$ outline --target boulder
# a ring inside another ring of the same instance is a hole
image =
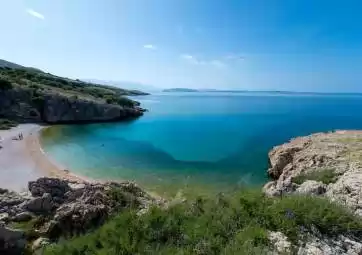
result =
[[[44,177],[28,183],[28,188],[32,195],[33,196],[41,196],[45,193],[49,193],[52,197],[63,197],[65,193],[69,191],[71,189],[70,188],[67,181],[61,179]]]
[[[26,245],[26,241],[24,232],[22,231],[9,228],[3,225],[0,225],[0,254],[21,254],[24,249]]]
[[[311,195],[322,195],[326,192],[326,188],[328,186],[320,182],[312,180],[307,180],[299,186],[296,190],[296,192],[300,194]]]
[[[44,193],[42,197],[36,197],[26,202],[24,206],[26,210],[27,210],[34,213],[50,213],[53,208],[52,198],[50,194],[48,193]]]
[[[71,235],[77,235],[85,232],[98,226],[103,223],[107,219],[110,214],[109,208],[103,204],[96,205],[79,202],[77,202],[70,204],[65,204],[58,208],[54,217],[54,220],[48,225],[47,234],[50,238],[57,238],[62,235],[68,236]]]
[[[25,211],[20,213],[19,213],[12,218],[12,221],[17,222],[25,222],[31,220],[33,217],[31,213]]]
[[[40,237],[33,242],[31,247],[33,252],[40,250],[51,243],[51,242],[48,238]]]
[[[334,238],[318,235],[319,236],[314,235],[310,235],[310,236],[306,238],[304,242],[299,245],[297,253],[299,255],[334,255],[336,254],[341,255],[358,255],[362,254],[362,243],[343,236],[334,237]]]
[[[9,217],[9,214],[5,212],[4,213],[0,213],[0,222],[4,222],[8,221]]]
[[[18,205],[22,203],[26,200],[26,198],[15,192],[13,192],[6,190],[3,189],[1,193],[0,191],[0,209],[4,207],[6,207]]]
[[[268,233],[268,238],[270,242],[273,246],[276,253],[279,254],[290,254],[292,250],[292,244],[284,234],[280,232],[276,232],[270,231]]]

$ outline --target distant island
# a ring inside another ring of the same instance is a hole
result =
[[[199,90],[187,88],[172,88],[168,89],[164,89],[162,92],[199,92]]]
[[[263,95],[265,94],[296,95],[346,95],[344,96],[353,95],[362,95],[362,93],[352,92],[318,92],[302,91],[298,91],[276,90],[247,90],[219,89],[207,89],[199,88],[201,89],[183,88],[168,88],[170,89],[165,89],[161,91],[164,92],[189,92],[210,93],[225,93],[246,94],[259,94]]]

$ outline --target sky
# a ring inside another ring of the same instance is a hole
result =
[[[354,0],[341,1],[327,0],[149,0],[0,0],[0,21],[2,25],[0,41],[0,58],[23,65],[36,67],[51,73],[72,78],[136,82],[160,88],[180,87],[214,89],[310,91],[327,92],[362,92],[362,1]]]

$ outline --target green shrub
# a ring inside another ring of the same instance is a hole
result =
[[[311,172],[301,174],[293,178],[292,179],[293,182],[299,184],[301,184],[307,180],[313,180],[322,182],[325,184],[335,183],[337,180],[338,174],[334,171],[336,170],[332,169],[326,168],[328,169],[318,169],[314,170]]]
[[[132,209],[122,212],[95,231],[86,235],[63,241],[57,245],[48,247],[45,254],[196,254],[265,254],[270,245],[267,236],[267,230],[280,231],[286,234],[292,242],[296,243],[299,236],[307,230],[316,229],[325,235],[336,236],[341,234],[354,237],[362,235],[362,220],[339,206],[321,198],[302,196],[294,196],[279,198],[267,198],[260,192],[250,191],[243,191],[235,194],[220,195],[215,198],[199,198],[189,202],[173,206],[168,209],[152,208],[146,213],[139,216]],[[110,196],[117,198],[119,194],[117,192]]]
[[[9,119],[4,119],[0,118],[0,130],[5,130],[9,129],[13,127],[15,127],[19,124],[14,121],[8,120]]]
[[[13,87],[12,83],[7,80],[3,79],[0,78],[0,90],[8,90],[13,88]]]

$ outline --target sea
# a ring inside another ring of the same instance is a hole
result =
[[[323,94],[301,93],[259,92],[190,92],[178,93],[166,92],[143,96],[133,97],[148,111],[138,119],[124,122],[81,125],[61,125],[52,127],[44,131],[41,138],[42,147],[49,157],[62,167],[82,176],[98,179],[113,180],[132,180],[149,187],[166,187],[177,190],[181,187],[198,186],[219,190],[249,186],[260,186],[267,181],[268,153],[274,146],[287,142],[292,138],[318,132],[325,132],[340,129],[362,129],[362,94]]]

